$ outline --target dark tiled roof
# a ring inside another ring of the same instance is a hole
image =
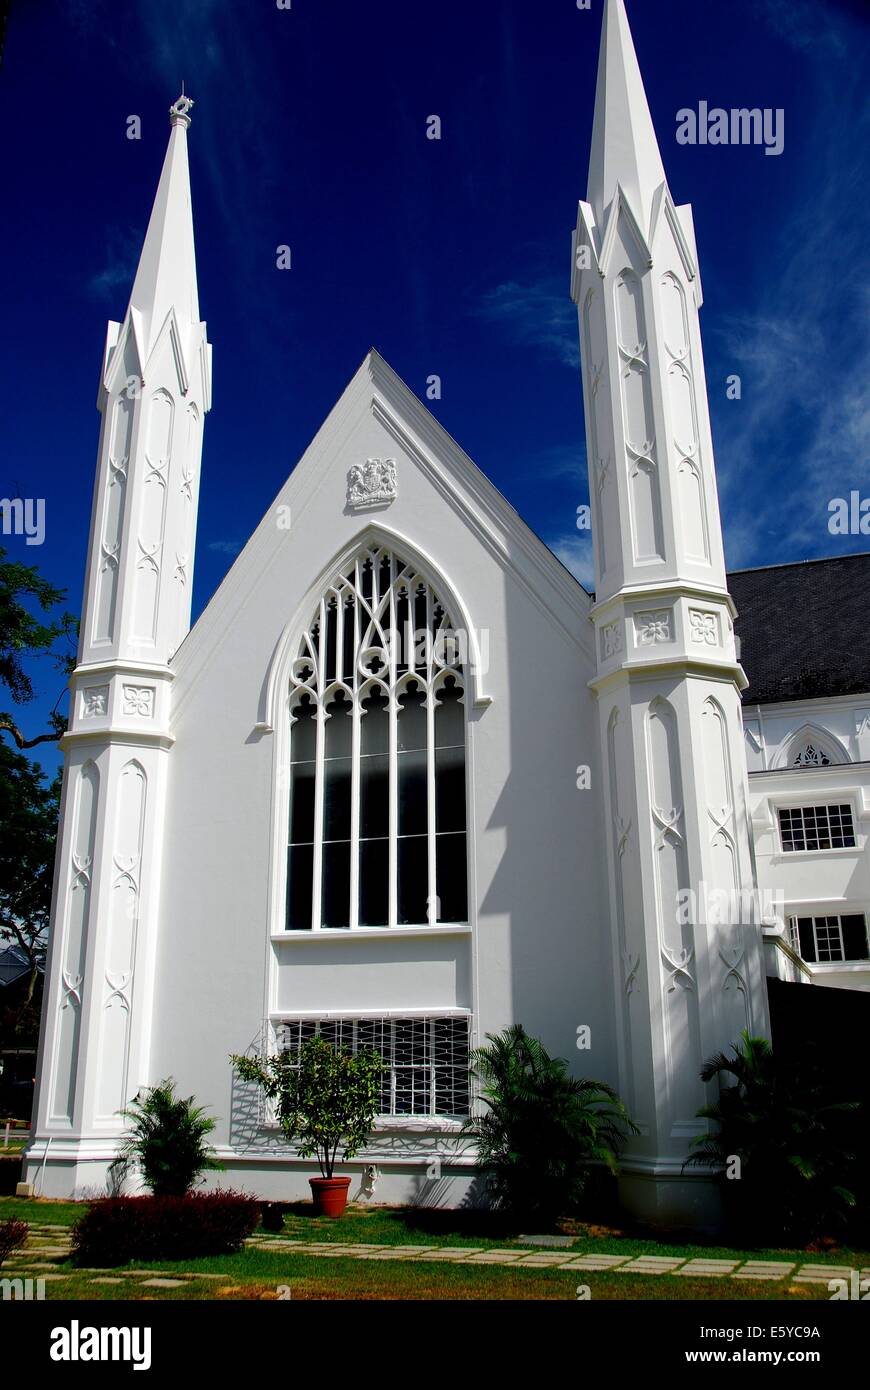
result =
[[[741,641],[741,660],[750,683],[742,702],[749,704],[870,692],[870,553],[732,572],[727,584],[739,611],[735,630]]]

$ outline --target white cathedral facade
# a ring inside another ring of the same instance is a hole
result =
[[[78,662],[73,678],[36,1108],[25,1176],[46,1197],[103,1192],[124,1124],[118,1113],[142,1087],[172,1076],[219,1120],[215,1143],[229,1183],[275,1199],[306,1196],[313,1165],[294,1156],[229,1065],[231,1052],[296,1045],[309,1034],[380,1049],[387,1065],[380,1114],[367,1150],[344,1168],[373,1200],[459,1204],[480,1192],[473,1145],[460,1131],[470,1108],[469,1049],[517,1021],[581,1073],[616,1085],[641,1131],[623,1157],[622,1195],[629,1209],[656,1220],[705,1221],[712,1185],[683,1164],[707,1096],[698,1069],[744,1030],[769,1033],[766,976],[868,989],[870,681],[860,653],[849,670],[814,679],[767,655],[807,613],[787,583],[831,589],[825,563],[726,576],[699,325],[701,291],[691,210],[672,203],[621,0],[606,0],[587,199],[579,203],[570,283],[579,316],[596,577],[594,597],[571,576],[375,350],[364,361],[193,629],[189,625],[204,416],[211,406],[211,349],[199,314],[187,158],[188,101],[172,108],[169,146],[127,314],[109,327],[98,398],[102,419]],[[738,649],[732,588],[755,616]],[[753,652],[768,682],[753,695]],[[764,608],[780,584],[781,609]]]

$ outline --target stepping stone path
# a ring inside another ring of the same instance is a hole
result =
[[[528,1269],[560,1268],[580,1272],[615,1272],[656,1276],[786,1282],[819,1286],[837,1278],[849,1281],[854,1273],[861,1281],[870,1279],[870,1270],[842,1265],[773,1260],[695,1257],[691,1259],[654,1255],[632,1256],[607,1253],[571,1253],[576,1236],[527,1235],[520,1238],[521,1244],[507,1248],[412,1244],[394,1245],[316,1241],[256,1235],[244,1242],[247,1248],[278,1253],[302,1254],[315,1258],[343,1258],[361,1261],[430,1262]],[[65,1280],[74,1275],[56,1271],[56,1264],[69,1256],[70,1235],[69,1228],[40,1224],[36,1230],[33,1225],[24,1249],[10,1255],[5,1268],[11,1273],[36,1275],[47,1280]],[[244,1286],[226,1284],[228,1275],[214,1272],[192,1273],[146,1269],[113,1270],[77,1268],[75,1274],[92,1274],[89,1284],[118,1286],[132,1280],[136,1288],[177,1289],[197,1281],[218,1281],[223,1285],[214,1292],[222,1296],[241,1291]]]

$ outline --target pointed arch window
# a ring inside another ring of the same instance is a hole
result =
[[[290,791],[286,911],[287,930],[344,929],[465,923],[468,919],[466,797],[465,642],[435,588],[414,566],[386,548],[363,551],[324,593],[292,663],[290,687]]]
[[[848,754],[835,738],[813,725],[807,724],[797,731],[787,742],[782,765],[792,768],[815,768],[841,764],[849,761]]]

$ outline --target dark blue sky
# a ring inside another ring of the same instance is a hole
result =
[[[586,179],[602,0],[584,12],[571,0],[298,0],[282,11],[272,0],[22,0],[13,4],[0,80],[4,214],[0,222],[0,422],[0,495],[45,497],[47,533],[41,548],[0,537],[9,551],[69,590],[69,606],[79,611],[99,423],[94,406],[107,318],[122,320],[168,137],[166,110],[184,80],[195,101],[190,146],[201,309],[214,347],[214,407],[206,425],[193,611],[205,603],[372,343],[421,397],[431,372],[444,382],[434,413],[540,535],[588,582],[592,561],[574,518],[587,495],[575,315],[568,296],[570,236]],[[868,496],[868,125],[868,8],[856,0],[626,0],[673,198],[693,204],[706,302],[702,318],[728,563],[740,567],[870,548],[866,537],[829,535],[827,501],[857,488]],[[785,153],[770,158],[758,147],[677,146],[676,111],[699,103],[785,109]],[[59,687],[46,665],[38,674],[41,703],[21,717],[36,732]],[[276,270],[275,247],[292,246],[293,270]],[[725,378],[742,376],[742,401],[726,400]],[[442,119],[442,141],[426,140],[426,117]],[[127,117],[141,116],[142,140],[127,140]]]

